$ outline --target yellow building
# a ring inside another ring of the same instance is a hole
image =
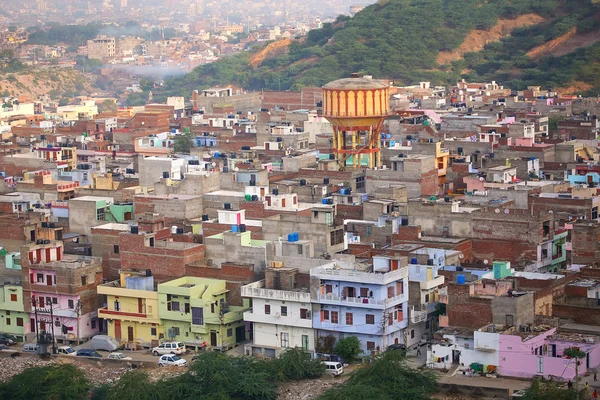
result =
[[[98,310],[98,318],[104,318],[107,322],[108,335],[124,343],[136,343],[146,347],[154,346],[158,344],[159,339],[163,338],[163,332],[159,317],[158,296],[154,282],[154,277],[149,273],[130,270],[121,272],[119,280],[98,286],[98,293],[106,296],[106,306]]]
[[[441,147],[442,142],[436,142],[436,163],[438,171],[438,184],[442,187],[445,185],[449,158],[449,149]]]

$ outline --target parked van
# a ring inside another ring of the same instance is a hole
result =
[[[105,335],[95,335],[90,341],[86,343],[86,346],[95,350],[102,350],[112,352],[116,350],[120,347],[120,343],[112,337]]]
[[[23,352],[36,353],[38,352],[38,344],[34,343],[26,343],[28,344],[24,344],[23,351]]]
[[[186,353],[186,348],[183,342],[165,342],[152,349],[152,354],[155,356],[166,354],[175,354],[180,355]]]
[[[339,362],[329,361],[324,361],[326,362],[322,362],[326,365],[326,372],[330,373],[334,376],[338,376],[342,374],[343,374],[344,371],[343,364]]]

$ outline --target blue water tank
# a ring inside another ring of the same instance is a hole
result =
[[[220,157],[220,153],[219,152],[215,152],[214,155],[215,158],[219,158]]]
[[[391,139],[392,135],[390,134],[386,134],[386,139]]]
[[[232,225],[232,227],[231,231],[236,233],[239,232],[239,228],[238,225]]]
[[[327,198],[323,198],[322,200],[322,204],[328,204],[328,199]]]
[[[457,283],[462,285],[466,283],[466,278],[464,274],[459,274],[457,277]]]
[[[413,257],[412,259],[411,257],[411,264],[418,264],[418,262],[417,258]]]
[[[171,133],[175,133],[178,131],[176,129],[172,129],[171,132]]]

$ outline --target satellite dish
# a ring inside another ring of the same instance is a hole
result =
[[[459,259],[463,259],[464,258],[464,254],[460,253],[462,254],[459,254]]]
[[[486,266],[487,265],[489,264],[489,261],[486,259],[484,259],[483,262]]]
[[[495,213],[500,213],[500,209],[498,208],[496,208],[495,211]]]
[[[507,214],[511,213],[510,212],[510,210],[509,209],[505,209],[504,213]]]

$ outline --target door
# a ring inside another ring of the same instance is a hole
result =
[[[452,353],[452,363],[454,364],[458,364],[460,361],[460,351],[458,350],[453,350]]]
[[[115,333],[114,331],[115,339],[119,340],[122,338],[121,333],[121,321],[119,320],[114,320],[114,325]]]
[[[213,331],[211,331],[210,334],[210,343],[211,347],[216,347],[217,345],[217,333]]]
[[[129,342],[133,342],[134,340],[134,328],[131,326],[129,326],[128,329],[128,340]]]
[[[537,364],[537,373],[539,374],[543,374],[544,372],[544,357],[538,357]]]
[[[240,326],[236,328],[236,343],[239,343],[245,341],[245,326]]]
[[[308,335],[302,335],[302,346],[303,350],[308,350],[309,344],[309,339]]]
[[[46,325],[45,321],[40,321],[39,323],[40,327],[40,331],[46,331]]]

